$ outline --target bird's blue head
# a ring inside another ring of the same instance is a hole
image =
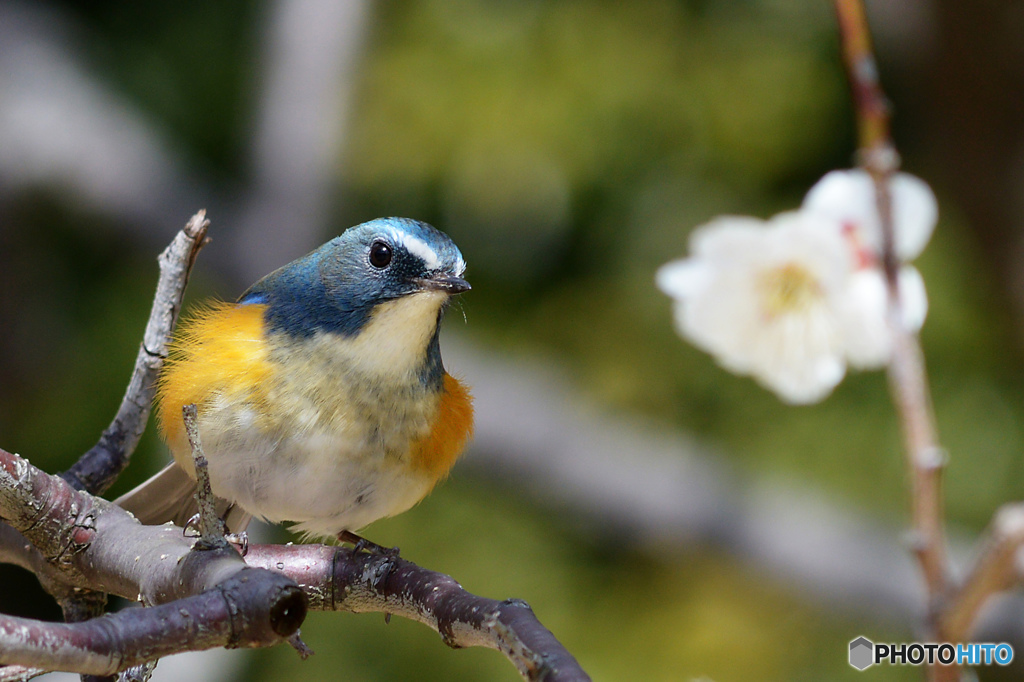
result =
[[[414,309],[427,321],[432,313],[435,327],[450,296],[469,290],[471,286],[462,278],[466,265],[460,251],[448,236],[426,223],[404,218],[381,218],[351,228],[311,253],[271,273],[252,286],[238,299],[241,304],[265,304],[268,329],[302,339],[323,331],[349,337],[358,335],[383,305],[401,299],[418,299]]]

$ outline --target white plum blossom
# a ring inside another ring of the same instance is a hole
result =
[[[676,320],[680,333],[713,356],[724,367],[739,374],[749,374],[788,401],[796,403],[819,401],[840,381],[845,372],[842,312],[853,260],[837,223],[830,230],[800,211],[778,215],[768,222],[742,217],[722,217],[696,230],[691,237],[691,258],[662,266],[657,275],[658,286],[676,300]]]
[[[732,372],[751,376],[789,403],[809,403],[821,400],[842,380],[848,365],[860,369],[884,367],[891,354],[891,333],[887,324],[888,294],[881,265],[881,230],[871,178],[862,171],[837,171],[827,175],[810,191],[800,211],[782,213],[765,222],[751,217],[724,216],[696,229],[690,237],[690,257],[664,265],[657,273],[657,285],[675,300],[675,319],[679,332]],[[919,254],[928,241],[938,215],[931,189],[916,177],[898,173],[890,186],[893,206],[895,247],[899,261],[907,261]],[[915,331],[921,327],[928,309],[923,280],[915,267],[902,263],[898,277],[903,325]]]
[[[873,179],[862,169],[829,172],[810,189],[800,210],[826,220],[839,222],[859,265],[850,282],[847,320],[851,323],[845,332],[847,340],[847,357],[853,367],[864,369],[880,368],[887,363],[891,353],[891,337],[886,318],[888,296],[881,267],[883,238]],[[938,208],[934,193],[924,181],[907,173],[895,173],[889,182],[895,256],[901,263],[898,279],[903,324],[912,331],[920,330],[927,313],[927,299],[923,279],[915,267],[904,264],[920,255],[930,238],[937,221]]]
[[[882,229],[877,207],[874,182],[868,173],[862,170],[830,171],[812,187],[804,199],[802,210],[839,221],[859,246],[878,260],[882,249]],[[930,238],[937,221],[938,206],[933,192],[923,180],[906,173],[895,173],[889,183],[894,231],[894,252],[899,261],[908,262],[920,255]]]

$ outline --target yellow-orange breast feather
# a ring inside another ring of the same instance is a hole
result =
[[[473,431],[473,411],[472,398],[468,390],[460,381],[445,373],[443,385],[443,392],[439,402],[439,410],[432,429],[427,436],[414,445],[412,452],[412,462],[418,468],[436,481],[446,475],[465,447]]]
[[[204,402],[217,396],[234,397],[241,391],[251,393],[247,398],[256,404],[263,400],[262,389],[271,374],[264,334],[264,305],[213,302],[183,322],[172,345],[157,386],[157,416],[160,432],[175,453],[187,451],[181,408],[192,402],[202,409]]]
[[[270,385],[275,374],[264,332],[264,306],[257,304],[240,305],[218,301],[199,311],[183,323],[171,348],[157,387],[157,418],[162,435],[177,457],[187,458],[189,452],[181,415],[181,407],[194,402],[202,411],[207,402],[220,398],[232,403],[246,401],[256,413],[263,413],[267,407],[265,389]],[[473,431],[473,412],[472,399],[467,387],[446,373],[433,426],[425,437],[411,444],[409,461],[415,469],[434,482],[444,477],[462,452]]]

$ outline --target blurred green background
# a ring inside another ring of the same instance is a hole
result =
[[[346,227],[381,215],[408,215],[448,231],[468,259],[474,291],[449,316],[447,329],[506,362],[543,357],[595,409],[673,427],[713,447],[723,469],[752,480],[786,480],[900,531],[908,504],[899,435],[882,373],[853,374],[820,406],[789,408],[747,379],[732,376],[672,333],[669,301],[652,287],[655,267],[685,253],[689,230],[721,212],[766,216],[797,205],[817,177],[853,161],[852,119],[830,4],[795,0],[579,1],[394,0],[357,4],[356,43],[327,98],[339,111],[325,158],[292,169],[252,150],[267,121],[258,111],[276,59],[288,61],[266,47],[290,2],[83,3],[67,1],[27,4],[0,1],[0,25],[33,27],[21,51],[0,47],[0,65],[24,67],[42,40],[76,68],[68,79],[36,80],[30,68],[0,77],[0,432],[0,445],[53,472],[65,468],[93,443],[117,407],[135,354],[156,276],[154,257],[195,208],[210,208],[214,241],[201,256],[189,298],[237,296],[265,260],[279,265]],[[595,530],[585,511],[544,499],[477,466],[463,466],[420,506],[367,532],[422,565],[450,573],[476,594],[524,598],[597,680],[856,680],[846,661],[846,643],[861,633],[880,642],[913,638],[912,619],[838,608],[715,541],[665,545]],[[980,532],[998,505],[1019,497],[1024,477],[1020,274],[1022,54],[1012,39],[1024,16],[1014,2],[965,7],[948,0],[869,4],[883,78],[897,115],[895,133],[906,169],[928,180],[940,195],[940,226],[920,261],[931,303],[923,337],[942,440],[951,455],[947,488],[950,523],[966,533]],[[495,651],[450,651],[423,626],[370,616],[312,614],[302,632],[318,655],[301,664],[287,647],[248,653],[237,679],[514,680],[514,669]],[[44,93],[58,101],[87,81],[159,141],[172,181],[153,184],[159,196],[137,193],[127,179],[122,194],[84,191],[90,179],[54,170],[12,142],[19,95]],[[311,167],[321,212],[306,220],[308,234],[276,219],[272,239],[250,227],[275,195],[273,178],[301,178]],[[30,577],[0,566],[1,610],[55,617],[37,605]],[[166,454],[151,431],[114,495],[155,471]],[[872,680],[920,679],[914,669],[880,668]]]

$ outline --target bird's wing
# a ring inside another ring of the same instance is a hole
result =
[[[198,505],[194,497],[196,482],[190,478],[180,466],[173,462],[162,470],[132,490],[114,500],[115,504],[130,512],[144,525],[158,525],[169,521],[183,527],[198,510]],[[230,532],[243,532],[253,517],[236,505],[220,498],[216,498],[216,512],[223,518]]]

